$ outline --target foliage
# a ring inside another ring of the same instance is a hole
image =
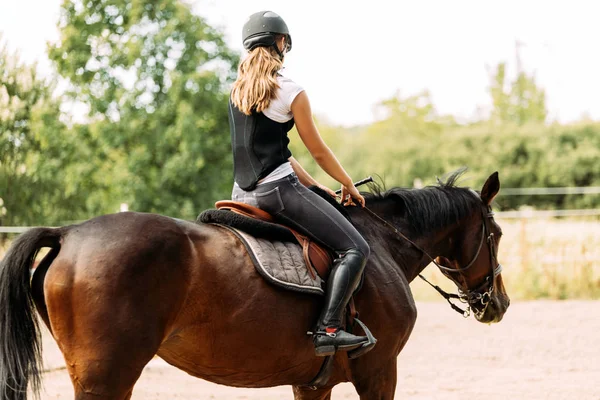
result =
[[[132,210],[157,212],[185,218],[194,218],[198,211],[211,205],[216,198],[228,196],[231,183],[231,161],[226,109],[226,86],[233,74],[238,57],[225,46],[221,33],[211,27],[200,17],[192,14],[188,5],[176,0],[160,1],[92,0],[85,2],[64,0],[59,26],[62,39],[48,50],[61,75],[69,80],[71,87],[69,97],[89,107],[89,122],[76,129],[93,151],[90,160],[98,172],[92,177],[102,191],[94,193],[91,209],[99,212],[113,210],[122,202],[129,203]]]
[[[70,220],[73,215],[84,208],[86,194],[77,190],[70,183],[76,172],[75,138],[60,120],[59,100],[52,97],[54,87],[49,81],[38,78],[35,66],[27,66],[21,63],[18,56],[9,52],[5,43],[0,45],[0,200],[0,225],[54,224],[59,221]]]
[[[60,224],[118,210],[120,203],[128,203],[131,209],[190,219],[219,199],[229,197],[232,181],[232,165],[226,102],[229,84],[233,78],[238,58],[224,43],[222,33],[208,25],[204,19],[191,13],[189,5],[177,0],[154,1],[148,0],[64,0],[59,23],[60,40],[49,47],[49,56],[69,88],[60,100],[53,97],[54,85],[37,77],[35,66],[24,66],[4,47],[0,48],[0,224]],[[493,106],[490,118],[460,126],[452,116],[439,115],[427,90],[412,96],[396,95],[381,102],[376,109],[379,120],[369,125],[347,128],[317,121],[321,134],[355,181],[370,175],[381,177],[387,186],[410,186],[435,183],[435,178],[467,165],[471,176],[462,184],[477,188],[491,172],[498,170],[504,187],[600,186],[600,124],[589,121],[570,125],[548,124],[545,93],[532,76],[520,71],[513,80],[507,75],[507,66],[502,63],[492,70],[489,90]],[[525,204],[541,208],[600,207],[600,196],[562,196],[498,197],[499,208],[517,208]],[[339,186],[318,167],[294,132],[290,133],[292,152],[310,174],[329,187]],[[58,110],[63,100],[83,105],[89,113],[76,124]]]
[[[509,84],[507,82],[506,63],[500,63],[496,68],[491,78],[490,93],[492,98],[493,104],[492,120],[500,123],[510,123],[520,125],[532,122],[544,122],[547,116],[545,91],[537,85],[533,76],[528,76],[524,71],[519,71],[515,80]]]
[[[435,178],[467,165],[469,169],[464,185],[478,188],[492,172],[499,170],[502,186],[515,188],[528,187],[600,186],[600,123],[585,122],[569,125],[547,125],[540,122],[521,124],[506,122],[499,124],[494,118],[465,126],[456,124],[452,118],[437,115],[426,92],[417,96],[403,98],[399,96],[381,103],[381,107],[385,108],[387,117],[367,127],[352,131],[339,127],[322,127],[325,139],[355,181],[370,175],[379,175],[388,187],[395,186],[409,187],[435,183]],[[499,197],[497,201],[500,209],[514,209],[526,204],[542,208],[581,208],[600,207],[600,196],[557,195],[553,196],[529,196]],[[297,139],[292,138],[294,152],[299,152],[304,164],[311,162]],[[314,168],[314,178],[328,184],[334,183],[321,171]]]

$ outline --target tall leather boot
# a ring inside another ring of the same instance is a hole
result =
[[[359,250],[349,250],[341,258],[336,261],[328,279],[325,303],[318,322],[317,331],[314,335],[315,352],[317,356],[327,356],[335,354],[336,350],[348,351],[359,347],[368,342],[368,338],[364,336],[357,336],[341,330],[342,319],[347,304],[358,285],[366,263],[364,255]]]

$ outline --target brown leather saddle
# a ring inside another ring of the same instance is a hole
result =
[[[276,224],[290,231],[303,249],[303,256],[310,275],[315,279],[315,271],[324,281],[328,277],[333,261],[331,253],[308,237],[299,233],[288,226],[280,224],[267,212],[256,207],[240,202],[225,200],[215,202],[215,207],[220,210],[227,210],[249,217]]]

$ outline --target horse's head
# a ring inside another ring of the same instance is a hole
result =
[[[498,224],[494,221],[491,203],[498,192],[500,187],[498,173],[496,172],[487,179],[479,195],[473,193],[481,198],[481,212],[474,215],[465,226],[453,249],[454,254],[448,257],[438,257],[437,261],[443,274],[454,282],[458,286],[462,300],[467,302],[478,321],[486,323],[499,322],[508,308],[510,301],[504,287],[501,274],[502,268],[498,261],[498,248],[502,233]]]

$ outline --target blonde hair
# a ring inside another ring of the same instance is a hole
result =
[[[283,67],[283,61],[273,47],[261,47],[254,48],[240,64],[238,70],[238,76],[233,86],[231,94],[231,101],[243,114],[250,115],[254,112],[262,112],[267,108],[274,97],[279,86],[277,79],[278,71]]]

